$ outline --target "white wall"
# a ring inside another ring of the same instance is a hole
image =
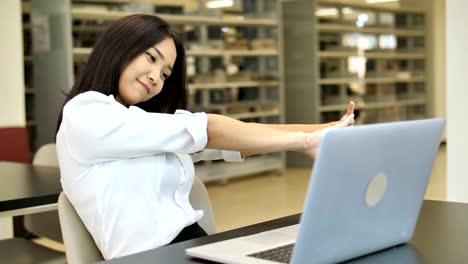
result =
[[[467,28],[468,22],[468,1],[464,0],[446,0],[446,68],[447,90],[447,195],[447,199],[451,201],[468,202],[468,123],[467,116],[468,88],[468,32]]]
[[[0,56],[1,60],[0,67],[0,127],[25,127],[25,114],[23,68],[23,48],[22,27],[21,0],[5,0],[1,2],[0,15]],[[12,221],[12,217],[0,217],[0,239],[11,238],[13,234]]]
[[[26,123],[25,118],[24,78],[23,59],[23,46],[22,27],[21,0],[3,0],[1,4],[0,13],[0,56],[1,60],[0,67],[0,90],[1,94],[0,99],[0,127],[6,127],[10,126],[20,127],[24,127]]]

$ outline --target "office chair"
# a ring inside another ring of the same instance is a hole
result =
[[[190,195],[189,194],[189,199],[193,208],[196,210],[203,210],[204,214],[203,218],[198,221],[199,224],[206,232],[209,235],[216,233],[216,230],[214,216],[211,204],[208,193],[204,184],[198,177],[195,177]]]
[[[66,263],[66,259],[64,253],[40,245],[30,240],[22,238],[13,238],[11,239],[5,239],[0,241],[0,261],[3,263],[16,263],[31,264],[44,263],[51,264]],[[20,145],[24,148],[24,153],[21,157],[25,160],[16,160],[14,161],[29,162],[29,148],[27,142],[27,135],[23,133],[19,133],[25,138],[24,143]],[[52,228],[60,229],[59,225],[53,224]],[[12,141],[7,143],[11,145]],[[4,135],[4,133],[0,133],[0,134]]]
[[[27,128],[23,127],[5,127],[0,129],[0,146],[2,146],[0,149],[0,161],[10,161],[15,162],[30,163],[30,152]]]
[[[70,202],[64,193],[62,192],[59,197],[58,204],[58,209],[64,244],[65,245],[66,257],[68,264],[94,263],[98,261],[104,260],[103,256],[94,241],[91,235],[86,228]]]
[[[57,154],[56,149],[56,145],[52,143],[50,143],[42,146],[37,150],[34,156],[33,161],[33,165],[59,167],[58,157]]]
[[[58,211],[48,211],[50,212],[45,212],[27,215],[24,216],[24,225],[27,230],[32,233],[38,236],[59,242],[59,243],[63,243],[59,220]],[[44,166],[59,167],[58,159],[56,151],[56,144],[47,144],[40,147],[34,156],[33,161],[33,165]]]
[[[65,248],[67,260],[69,264],[92,263],[103,260],[103,256],[96,245],[92,237],[84,225],[70,202],[64,193],[62,192],[59,197],[58,204],[58,209]],[[195,177],[191,193],[190,194],[190,200],[194,209],[204,210],[205,213],[203,218],[199,222],[200,226],[209,234],[215,233],[214,217],[207,191],[202,181],[197,177]]]

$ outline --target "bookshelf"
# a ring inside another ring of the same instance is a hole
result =
[[[428,83],[426,79],[426,14],[422,9],[398,7],[388,7],[351,1],[317,0],[315,4],[316,29],[317,33],[316,55],[318,74],[316,85],[316,94],[318,109],[316,118],[320,122],[327,122],[337,120],[344,112],[347,102],[353,99],[356,103],[357,124],[364,124],[417,119],[427,117]]]

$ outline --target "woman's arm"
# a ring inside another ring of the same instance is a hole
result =
[[[337,124],[339,122],[329,122],[331,123],[317,124],[313,124],[309,125],[305,124],[274,124],[252,123],[248,123],[250,124],[263,127],[266,127],[279,130],[293,132],[300,132],[311,133]]]
[[[163,153],[183,153],[188,154],[198,152],[204,149],[207,142],[206,128],[207,124],[207,117],[205,113],[193,113],[178,110],[175,114],[150,113],[133,106],[127,108],[119,103],[111,96],[106,96],[97,92],[88,92],[78,95],[64,106],[62,124],[58,133],[67,145],[70,151],[79,162],[89,164],[110,161],[120,159],[148,156]]]
[[[208,136],[208,142],[206,148],[213,149],[218,149],[231,150],[258,154],[283,151],[301,151],[305,149],[305,142],[306,134],[302,132],[289,132],[275,129],[255,124],[247,123],[221,115],[211,114],[207,114],[208,118],[207,132]]]
[[[207,128],[208,140],[206,148],[239,151],[244,155],[250,155],[286,151],[291,151],[302,152],[311,157],[315,157],[316,152],[318,148],[323,130],[319,130],[311,133],[286,131],[256,124],[247,123],[234,119],[219,115],[212,114],[208,114],[208,123]],[[334,127],[345,127],[351,125],[354,121],[354,114],[350,114],[343,120],[337,123]]]
[[[328,127],[336,125],[340,122],[342,121],[348,116],[354,112],[354,108],[355,104],[352,100],[348,105],[347,111],[345,115],[338,121],[328,123],[320,124],[313,124],[309,125],[303,124],[268,124],[254,123],[250,123],[260,126],[264,126],[275,129],[292,132],[304,132],[311,133]]]
[[[284,151],[292,151],[303,152],[311,157],[315,157],[315,153],[318,148],[323,129],[337,127],[346,127],[354,124],[354,103],[352,100],[348,106],[346,114],[338,121],[319,125],[280,125],[253,123],[246,123],[223,116],[208,114],[208,148],[240,151],[243,156]]]

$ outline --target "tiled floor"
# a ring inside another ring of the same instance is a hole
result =
[[[247,177],[230,181],[226,184],[208,184],[207,188],[211,199],[216,221],[217,231],[224,231],[296,213],[301,212],[309,180],[310,169],[291,169],[287,170],[286,175],[271,174],[267,175]],[[431,178],[426,194],[426,199],[437,200],[445,200],[445,192],[446,157],[445,144],[439,150],[434,166]]]
[[[286,175],[272,174],[267,174],[259,176],[247,177],[230,181],[226,184],[208,184],[207,187],[212,203],[217,227],[217,231],[224,231],[301,212],[309,180],[310,169],[296,169],[292,168],[287,170]],[[444,144],[439,151],[434,166],[433,171],[426,195],[426,199],[439,200],[444,200],[445,196],[446,152]],[[40,238],[37,242],[50,247],[63,251],[63,245]]]

